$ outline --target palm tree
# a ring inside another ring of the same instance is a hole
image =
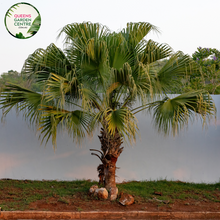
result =
[[[104,184],[107,189],[116,189],[115,178],[116,162],[123,150],[122,141],[134,141],[138,131],[138,123],[135,115],[139,112],[146,110],[152,111],[155,124],[160,132],[176,134],[188,121],[196,115],[200,115],[204,121],[215,113],[214,103],[208,94],[204,91],[196,91],[179,95],[171,99],[166,95],[181,86],[181,79],[186,75],[196,70],[196,64],[189,56],[179,52],[173,53],[171,47],[165,44],[160,44],[145,38],[150,31],[158,32],[157,28],[149,23],[128,23],[126,28],[117,33],[111,33],[107,27],[87,22],[87,23],[75,23],[66,25],[60,32],[59,37],[64,34],[64,51],[51,44],[45,49],[38,49],[26,59],[22,72],[31,78],[35,78],[39,84],[43,85],[44,91],[40,94],[14,84],[9,84],[2,90],[0,104],[4,110],[4,117],[14,106],[20,111],[34,124],[38,125],[41,132],[42,141],[47,142],[51,136],[54,147],[56,147],[56,136],[58,128],[66,129],[74,140],[80,140],[91,134],[98,128],[100,132],[99,138],[101,143],[101,150],[91,149],[92,155],[96,155],[101,162],[97,169],[99,173],[100,183]],[[138,99],[140,104],[137,108],[133,106]]]

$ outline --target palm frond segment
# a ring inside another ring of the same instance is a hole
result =
[[[18,111],[22,111],[25,117],[29,118],[31,122],[35,122],[37,123],[39,115],[39,111],[38,110],[39,106],[42,102],[43,96],[40,94],[27,89],[17,85],[10,83],[8,83],[4,88],[1,93],[0,105],[1,107],[0,109],[3,109],[3,117],[5,117],[12,108],[14,108]]]
[[[198,71],[198,68],[196,63],[192,60],[190,56],[186,55],[185,55],[181,52],[177,52],[170,57],[162,68],[158,71],[157,76],[158,82],[161,87],[162,91],[169,93],[174,89],[179,87],[180,85],[181,87],[181,79],[182,79],[186,76],[193,73],[194,72]]]
[[[149,33],[152,31],[159,33],[159,29],[155,26],[147,22],[139,22],[137,23],[128,23],[126,28],[121,31],[122,34],[127,41],[130,49],[133,50],[147,35]]]
[[[74,65],[70,63],[70,62],[62,50],[58,48],[53,43],[46,48],[47,49],[41,49],[43,48],[38,49],[32,54],[29,56],[25,62],[22,70],[23,74],[24,74],[35,77],[37,81],[44,81],[48,79],[50,75],[50,73],[54,73],[61,76],[65,76],[68,72],[75,71]]]
[[[57,131],[59,127],[63,130],[67,130],[68,134],[74,138],[72,139],[79,140],[79,141],[84,138],[87,133],[88,133],[90,128],[89,127],[91,120],[91,115],[85,112],[78,110],[73,111],[69,111],[64,109],[57,109],[56,107],[50,106],[42,105],[40,109],[41,113],[42,111],[42,116],[40,120],[40,126],[39,130],[41,131],[42,143],[44,140],[46,144],[50,138],[51,136],[54,149],[56,148],[56,141]]]
[[[200,115],[204,123],[214,115],[216,111],[214,103],[212,99],[209,94],[204,91],[197,91],[183,94],[171,99],[167,97],[160,101],[156,101],[149,106],[149,109],[153,111],[153,119],[157,128],[159,132],[163,132],[168,135],[172,130],[173,135],[179,132],[182,127],[188,123],[189,119],[194,119],[196,115]]]
[[[137,49],[139,62],[140,61],[144,64],[148,64],[153,63],[159,60],[161,60],[165,58],[167,58],[172,55],[173,51],[171,47],[169,45],[165,44],[161,44],[157,43],[152,40],[147,40],[149,41],[144,41],[140,44],[139,44]]]
[[[84,22],[82,23],[75,23],[69,24],[63,27],[60,32],[58,36],[58,38],[63,34],[65,34],[65,37],[64,42],[73,44],[78,50],[82,50],[84,49],[83,46],[87,45],[88,40],[93,39],[97,40],[105,36],[110,32],[108,28],[98,23]]]
[[[137,124],[138,122],[136,118],[132,113],[128,107],[122,107],[114,110],[108,107],[108,108],[98,112],[92,116],[93,119],[91,124],[92,128],[95,127],[96,124],[100,123],[104,129],[108,131],[109,135],[113,137],[116,133],[125,138],[127,137],[130,142],[135,141],[137,132],[138,132],[138,128]]]

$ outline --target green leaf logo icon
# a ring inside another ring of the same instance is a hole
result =
[[[5,26],[8,32],[14,37],[20,39],[26,39],[30,38],[36,34],[39,30],[41,25],[41,17],[39,12],[35,7],[28,3],[21,2],[14,5],[9,8],[5,15]]]

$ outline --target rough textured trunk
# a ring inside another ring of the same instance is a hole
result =
[[[113,136],[108,133],[106,129],[102,128],[100,133],[102,134],[99,137],[101,144],[101,151],[93,149],[89,149],[92,151],[97,151],[102,155],[100,156],[95,153],[92,153],[92,155],[95,155],[99,157],[102,163],[102,164],[99,165],[97,169],[99,173],[99,184],[104,184],[104,185],[107,190],[112,190],[110,189],[116,188],[115,178],[116,174],[116,163],[118,158],[123,150],[123,147],[121,147],[122,143],[122,138],[117,131],[116,133],[115,131],[115,135]]]
[[[115,157],[111,158],[110,162],[104,166],[104,174],[103,176],[105,188],[109,190],[113,187],[116,187],[115,177],[116,175],[116,166],[117,158],[113,158]]]

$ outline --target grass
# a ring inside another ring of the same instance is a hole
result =
[[[2,210],[25,210],[29,209],[29,205],[33,202],[40,200],[43,200],[47,203],[58,203],[69,204],[75,200],[80,199],[83,201],[92,203],[92,198],[88,196],[89,188],[93,185],[98,183],[84,180],[70,181],[43,181],[21,180],[0,180],[0,206]],[[119,192],[129,193],[135,197],[135,202],[140,203],[147,202],[151,199],[156,198],[160,200],[169,200],[171,204],[176,200],[180,200],[184,201],[188,199],[192,199],[198,201],[220,202],[220,183],[210,184],[200,183],[200,184],[175,181],[160,180],[158,181],[144,181],[140,182],[134,181],[117,185]],[[82,211],[80,207],[78,207],[78,211]],[[53,201],[49,200],[53,197]],[[159,195],[157,195],[159,191]]]
[[[16,210],[27,209],[30,203],[40,200],[45,199],[48,203],[48,199],[52,197],[57,198],[57,201],[68,204],[68,197],[73,196],[80,192],[86,196],[91,184],[97,184],[96,182],[80,181],[81,180],[71,182],[65,181],[40,181],[24,180],[26,181],[20,180],[0,180],[0,207],[4,210]]]
[[[189,199],[199,200],[201,201],[205,199],[212,201],[219,202],[220,202],[220,182],[218,183],[213,184],[197,183],[189,183],[177,181],[173,181],[162,180],[158,181],[146,181],[138,182],[134,181],[127,184],[122,184],[118,185],[119,191],[125,191],[128,193],[145,198],[149,199],[155,197],[160,199],[161,200],[173,200],[178,199],[182,200]],[[156,195],[155,192],[160,192],[163,194],[160,196]]]

